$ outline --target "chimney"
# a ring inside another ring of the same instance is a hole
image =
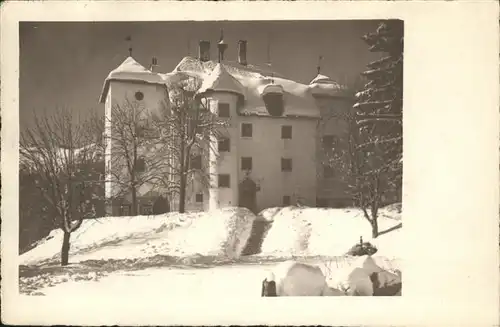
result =
[[[209,61],[210,59],[210,42],[208,41],[203,40],[199,42],[199,60],[202,61]]]
[[[239,64],[247,66],[247,60],[246,56],[247,52],[247,41],[245,40],[242,40],[238,41],[238,60]]]
[[[156,68],[158,65],[157,59],[156,57],[152,57],[152,60],[150,70],[151,72],[155,72]]]
[[[224,59],[224,53],[228,46],[224,41],[223,35],[223,31],[221,29],[221,34],[219,42],[217,45],[219,54],[219,57],[218,60],[220,64]]]

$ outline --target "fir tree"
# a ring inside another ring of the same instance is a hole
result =
[[[357,102],[354,106],[354,112],[348,115],[350,127],[347,149],[336,154],[334,161],[344,172],[349,192],[355,203],[363,212],[365,217],[372,227],[372,236],[377,237],[380,233],[378,227],[378,212],[380,207],[387,203],[387,198],[392,197],[397,193],[399,198],[402,181],[402,127],[403,63],[403,21],[385,21],[380,23],[376,31],[367,34],[362,38],[367,44],[371,52],[381,53],[379,59],[368,64],[368,69],[361,74],[366,82],[362,90],[355,94]]]
[[[377,219],[379,206],[384,202],[382,195],[400,190],[402,179],[402,118],[403,96],[403,64],[404,26],[402,21],[393,20],[380,23],[376,31],[367,34],[362,38],[368,45],[371,52],[381,53],[381,57],[377,60],[370,63],[367,70],[361,74],[367,81],[363,90],[356,94],[357,102],[354,106],[356,114],[355,119],[357,127],[354,139],[356,160],[358,163],[356,168],[358,201],[373,229],[373,236],[378,236],[378,228]]]

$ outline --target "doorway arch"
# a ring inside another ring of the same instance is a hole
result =
[[[247,177],[239,185],[239,206],[247,208],[254,213],[256,213],[257,207],[256,199],[256,195],[258,188],[256,183],[251,179]]]

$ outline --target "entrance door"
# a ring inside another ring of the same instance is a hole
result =
[[[255,213],[257,208],[256,207],[256,198],[257,186],[255,182],[249,178],[247,178],[241,182],[239,186],[239,206],[247,208],[251,211]]]

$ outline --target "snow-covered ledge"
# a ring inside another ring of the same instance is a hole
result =
[[[267,94],[283,94],[284,92],[284,90],[282,86],[278,84],[269,84],[265,85],[262,85],[258,87],[258,92],[260,96],[263,96]]]

